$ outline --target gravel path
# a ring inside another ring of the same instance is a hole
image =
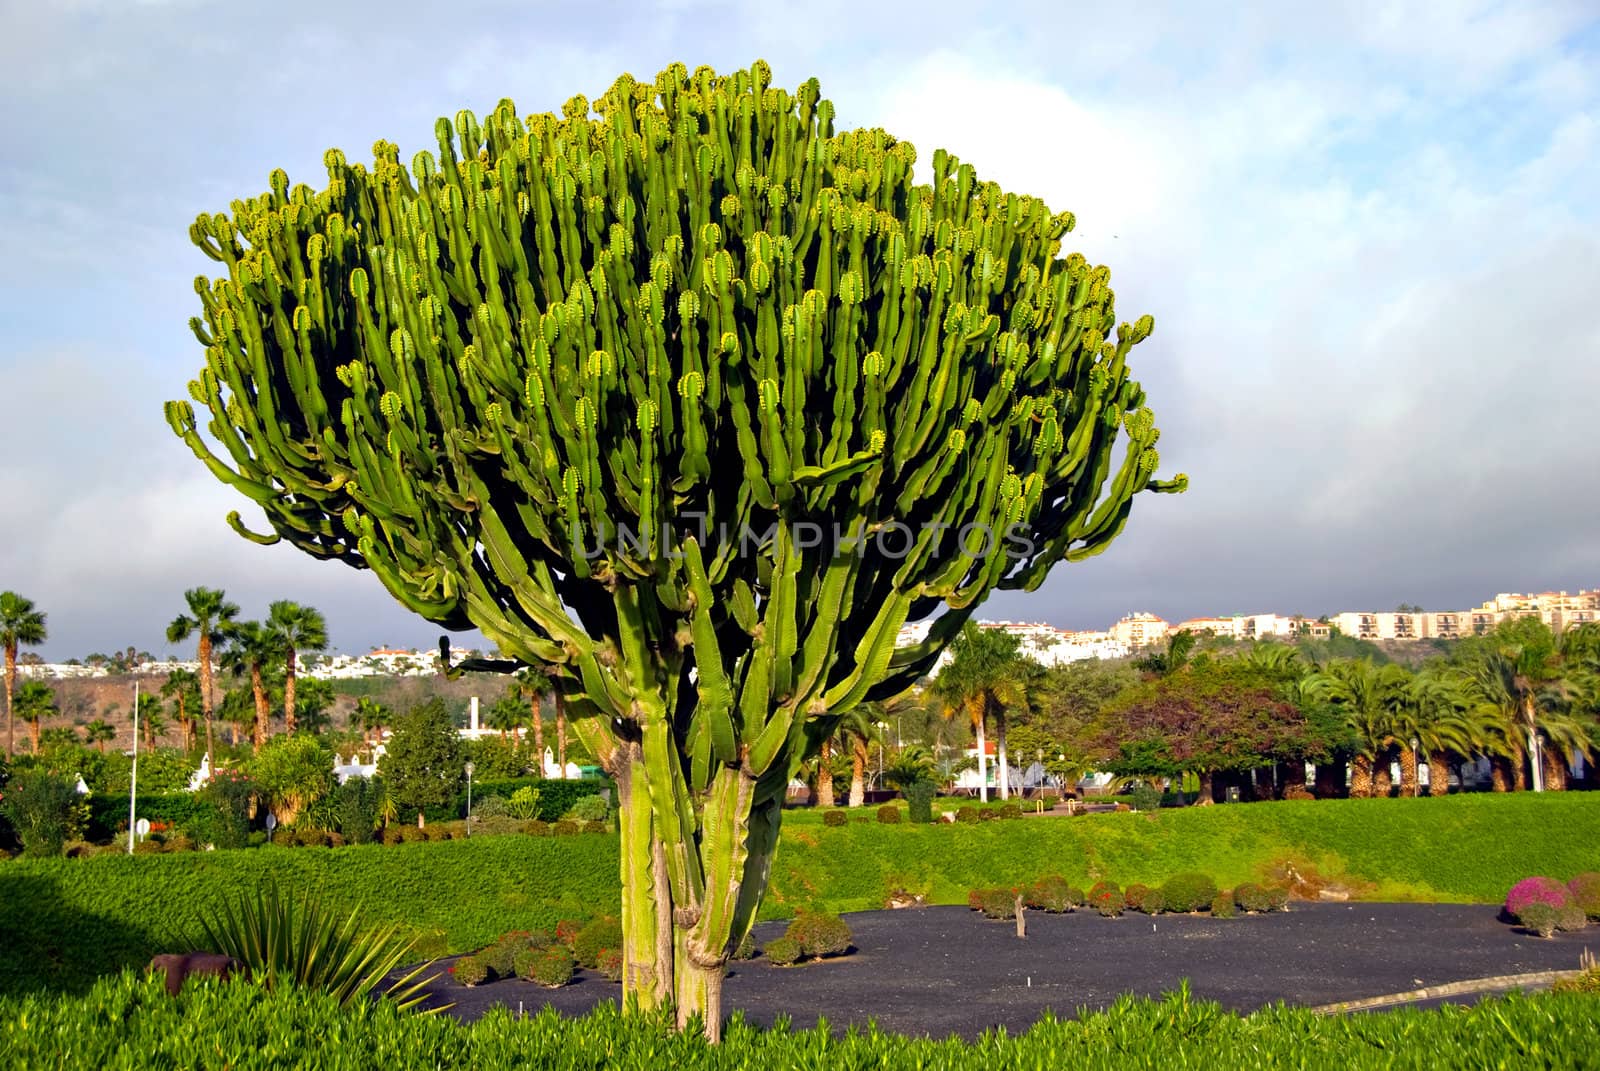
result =
[[[1582,948],[1600,952],[1600,932],[1593,930],[1538,940],[1497,921],[1494,906],[1474,905],[1296,903],[1288,913],[1233,918],[1131,914],[1108,920],[1086,912],[1058,915],[1028,912],[1028,938],[1017,940],[1012,923],[990,922],[966,908],[949,906],[847,914],[857,951],[848,957],[791,968],[774,968],[761,959],[731,965],[724,995],[725,1007],[765,1026],[784,1014],[800,1027],[824,1017],[836,1029],[874,1019],[882,1029],[910,1035],[973,1037],[992,1026],[1022,1031],[1047,1010],[1066,1017],[1081,1007],[1102,1008],[1124,993],[1158,996],[1188,977],[1195,995],[1244,1012],[1278,1001],[1313,1006],[1489,976],[1577,967]],[[621,987],[581,970],[573,984],[553,992],[516,979],[466,989],[447,975],[434,984],[433,1003],[455,1002],[451,1014],[470,1021],[498,1003],[531,1014],[548,1004],[564,1014],[580,1014],[602,1001],[618,1001]],[[784,923],[764,923],[755,930],[758,943],[782,933]]]

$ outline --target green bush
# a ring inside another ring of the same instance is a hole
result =
[[[1556,925],[1558,930],[1565,932],[1575,932],[1583,930],[1587,926],[1588,919],[1583,909],[1577,905],[1570,903],[1556,909],[1557,913]]]
[[[1007,920],[1015,918],[1015,895],[1012,890],[1003,888],[990,888],[973,891],[972,898],[973,905],[987,918],[994,920]]]
[[[839,827],[846,826],[849,820],[847,812],[841,809],[832,809],[823,813],[823,825],[830,827]]]
[[[1247,882],[1237,886],[1233,892],[1233,898],[1239,910],[1250,913],[1266,912],[1272,909],[1272,899],[1270,893],[1263,887],[1255,883]]]
[[[803,954],[810,957],[823,957],[840,955],[849,950],[852,936],[849,926],[837,916],[806,912],[796,917],[787,928],[785,936],[797,941]]]
[[[1151,891],[1148,886],[1138,883],[1130,883],[1123,890],[1124,905],[1127,909],[1136,911],[1141,910],[1146,896]]]
[[[980,812],[978,808],[970,806],[960,806],[955,813],[955,819],[956,823],[971,824],[976,823],[980,821]]]
[[[521,973],[516,969],[515,962],[517,952],[526,946],[526,941],[519,938],[512,932],[498,938],[476,954],[490,967],[496,977],[505,978]]]
[[[577,933],[572,944],[573,956],[581,966],[592,969],[598,966],[600,952],[610,949],[620,951],[623,946],[623,937],[620,922],[614,917],[603,917],[590,922]]]
[[[504,798],[497,795],[489,795],[473,799],[471,818],[475,822],[480,822],[491,819],[506,818],[513,818]]]
[[[998,817],[1005,819],[1020,819],[1022,816],[1022,811],[1019,805],[1012,803],[1006,803],[1001,806],[998,811]]]
[[[551,824],[541,819],[526,820],[522,825],[522,830],[526,835],[535,836],[551,836]]]
[[[1194,872],[1185,872],[1172,877],[1161,888],[1167,910],[1178,912],[1194,912],[1207,909],[1219,894],[1215,881],[1205,874]]]
[[[888,825],[896,825],[901,823],[901,813],[899,808],[892,804],[885,804],[878,808],[876,814],[877,823]]]
[[[608,948],[602,950],[597,957],[596,970],[607,980],[613,982],[622,982],[624,958],[621,949]]]
[[[1070,911],[1074,905],[1073,890],[1064,878],[1059,875],[1047,875],[1029,886],[1025,893],[1025,902],[1028,907],[1052,913],[1062,913]],[[1082,902],[1080,893],[1077,902]]]
[[[1288,911],[1289,894],[1286,888],[1279,886],[1267,887],[1266,893],[1268,905],[1266,911]]]
[[[564,819],[550,825],[550,834],[557,837],[566,837],[575,836],[582,831],[578,823]]]
[[[1533,902],[1524,907],[1520,913],[1519,920],[1524,929],[1544,938],[1550,938],[1558,928],[1560,920],[1560,909],[1553,905],[1542,902]]]
[[[931,782],[920,781],[904,785],[903,793],[907,801],[907,818],[911,824],[928,824],[933,822],[932,803],[937,793],[937,786]]]
[[[1600,872],[1585,872],[1577,875],[1567,884],[1573,903],[1583,910],[1588,918],[1600,921]]]
[[[337,828],[350,844],[364,844],[372,841],[380,822],[380,806],[383,794],[381,785],[360,777],[352,777],[331,792],[330,801]]]
[[[753,959],[759,951],[756,945],[753,934],[747,931],[738,943],[730,958],[740,961]]]
[[[22,845],[24,855],[32,857],[49,857],[63,854],[66,842],[79,836],[87,820],[86,809],[76,789],[76,779],[58,775],[44,769],[22,769],[12,775],[0,800],[0,811],[9,821]]]
[[[797,963],[803,955],[803,950],[799,942],[792,937],[782,936],[771,941],[767,942],[763,949],[763,954],[768,961],[777,966],[788,966]]]
[[[449,970],[456,980],[465,986],[472,987],[483,983],[489,980],[492,972],[489,966],[480,956],[474,954],[461,957]]]
[[[1161,889],[1149,889],[1145,893],[1137,907],[1130,902],[1127,906],[1148,915],[1155,915],[1160,914],[1167,910],[1167,906],[1164,893]]]
[[[512,970],[517,977],[527,979],[531,977],[535,959],[544,954],[548,946],[537,947],[523,942],[514,952],[512,958]]]
[[[598,795],[586,795],[578,798],[563,817],[585,823],[592,822],[603,822],[610,817],[611,809],[606,799]]]
[[[1218,918],[1233,918],[1236,914],[1235,900],[1233,894],[1227,891],[1222,891],[1213,899],[1210,909],[1212,916]]]
[[[1143,812],[1152,812],[1160,809],[1162,801],[1162,792],[1150,786],[1141,784],[1135,787],[1130,793],[1130,804],[1135,810]]]
[[[608,822],[601,820],[586,821],[582,825],[582,832],[592,834],[604,834],[611,831]]]
[[[558,988],[570,982],[574,972],[573,959],[566,949],[559,946],[552,946],[543,950],[534,958],[527,979],[545,988]]]
[[[992,821],[1001,818],[1000,814],[997,810],[989,808],[980,808],[977,812],[977,817],[980,822]]]
[[[475,817],[479,812],[479,799],[493,796],[509,802],[518,789],[526,787],[536,792],[536,806],[529,815],[514,815],[525,820],[535,817],[551,823],[567,816],[580,799],[609,791],[614,796],[614,787],[609,780],[595,778],[567,780],[526,777],[506,780],[483,780],[473,782],[473,808]],[[466,806],[465,786],[448,806],[427,811],[428,821],[464,817]]]

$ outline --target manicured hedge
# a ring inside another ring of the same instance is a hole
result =
[[[216,807],[199,795],[190,793],[137,796],[137,817],[178,826],[205,819],[216,813]],[[119,827],[125,836],[129,814],[129,801],[127,797],[104,796],[96,794],[89,798],[90,816],[85,839],[101,843],[114,837]]]
[[[519,787],[531,786],[539,791],[540,813],[536,816],[546,821],[554,822],[564,817],[580,797],[606,793],[614,804],[616,795],[613,783],[606,779],[563,780],[559,779],[522,778],[500,781],[474,781],[472,795],[475,802],[491,795],[508,800]],[[466,795],[464,787],[454,804],[453,817],[464,817],[466,812]]]
[[[183,948],[195,911],[272,878],[281,888],[314,891],[330,905],[347,911],[359,904],[376,920],[399,921],[421,933],[442,932],[445,952],[476,949],[506,931],[553,927],[562,917],[590,917],[618,899],[617,839],[599,836],[559,838],[510,835],[392,846],[373,845],[330,849],[279,848],[77,859],[16,860],[0,864],[0,992],[39,989],[82,991],[98,975],[145,964],[153,953]]]
[[[199,983],[168,999],[157,980],[126,975],[106,979],[84,997],[0,999],[0,1063],[11,1067],[77,1069],[168,1067],[241,1071],[298,1067],[367,1068],[401,1071],[456,1067],[485,1071],[519,1069],[672,1068],[676,1071],[730,1071],[735,1068],[967,1070],[973,1068],[1045,1067],[1123,1071],[1134,1066],[1168,1069],[1336,1068],[1340,1070],[1591,1066],[1600,1025],[1600,1002],[1584,994],[1496,997],[1475,1006],[1324,1017],[1302,1010],[1274,1009],[1242,1017],[1178,993],[1156,1001],[1130,998],[1076,1020],[1045,1019],[1020,1035],[991,1034],[978,1041],[911,1039],[867,1028],[834,1038],[826,1028],[761,1030],[732,1021],[719,1048],[689,1034],[673,1034],[660,1019],[628,1019],[609,1004],[584,1017],[564,1020],[550,1011],[524,1019],[498,1008],[476,1023],[397,1012],[390,1002],[360,1002],[341,1010],[330,997],[284,988],[269,992],[249,982]]]

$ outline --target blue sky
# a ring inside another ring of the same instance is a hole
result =
[[[817,75],[845,126],[882,126],[930,154],[943,145],[1003,184],[1078,214],[1077,248],[1112,267],[1122,316],[1153,313],[1158,328],[1135,362],[1163,429],[1163,469],[1192,475],[1189,494],[1142,498],[1126,534],[1105,556],[1063,568],[1034,596],[997,595],[988,615],[1100,628],[1133,608],[1175,617],[1230,611],[1327,612],[1414,602],[1449,610],[1504,590],[1600,585],[1600,500],[1593,494],[1595,399],[1600,388],[1600,229],[1593,192],[1600,176],[1600,27],[1593,2],[1499,4],[1481,0],[1318,4],[1009,4],[976,17],[969,3],[565,4],[223,4],[196,0],[0,1],[0,399],[0,401],[0,586],[28,593],[49,613],[54,658],[134,644],[156,650],[186,586],[224,586],[253,616],[281,596],[322,607],[339,648],[433,642],[438,630],[396,609],[371,575],[238,540],[222,521],[235,504],[165,428],[159,403],[180,395],[202,358],[184,323],[197,310],[190,280],[211,267],[186,238],[193,216],[262,190],[272,167],[319,184],[321,152],[335,144],[360,159],[378,137],[399,142],[403,158],[430,143],[433,117],[513,97],[522,111],[553,110],[576,91],[594,96],[624,70],[646,78],[673,60],[728,69],[764,57],[789,86]]]

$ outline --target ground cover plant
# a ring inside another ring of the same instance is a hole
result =
[[[1138,493],[1183,491],[1187,478],[1157,479],[1159,431],[1128,359],[1154,329],[1150,316],[1118,321],[1108,269],[1061,250],[1074,218],[1003,190],[942,150],[933,154],[930,184],[915,182],[916,149],[880,130],[838,133],[815,80],[787,93],[760,62],[726,77],[674,64],[647,84],[623,75],[597,101],[575,95],[561,113],[519,117],[511,101],[437,122],[438,149],[402,162],[394,142],[377,141],[371,168],[327,151],[328,188],[319,193],[274,170],[268,192],[196,218],[190,238],[227,276],[197,285],[202,314],[190,323],[207,363],[166,418],[208,469],[262,509],[272,533],[239,533],[370,570],[406,608],[453,631],[477,626],[505,656],[468,669],[544,669],[583,743],[618,784],[627,990],[644,1007],[675,1003],[681,1022],[700,1011],[715,1032],[725,957],[753,922],[770,867],[789,777],[861,702],[894,697],[923,676],[992,589],[1036,589],[1056,565],[1103,551],[1124,528]],[[935,617],[925,641],[895,649],[901,626]],[[910,533],[904,547],[876,535],[888,526]]]
[[[159,979],[141,979],[131,973],[105,979],[84,996],[60,999],[0,998],[0,1061],[9,1066],[97,1071],[101,1068],[164,1066],[239,1071],[297,1066],[382,1067],[390,1071],[465,1066],[485,1071],[518,1068],[672,1067],[677,1071],[729,1071],[740,1067],[918,1069],[922,1071],[965,1071],[973,1067],[1067,1067],[1114,1071],[1137,1065],[1176,1069],[1273,1069],[1289,1066],[1346,1071],[1588,1066],[1600,1023],[1600,1001],[1585,993],[1492,998],[1476,1006],[1323,1017],[1304,1010],[1274,1009],[1241,1017],[1178,992],[1160,1000],[1123,999],[1112,1007],[1074,1020],[1046,1018],[1017,1036],[993,1034],[976,1041],[910,1039],[866,1029],[835,1038],[827,1028],[756,1030],[734,1017],[719,1049],[690,1034],[672,1034],[661,1020],[626,1018],[610,1006],[572,1020],[547,1012],[521,1019],[506,1011],[493,1011],[474,1025],[398,1011],[386,1001],[343,1008],[327,996],[286,989],[268,991],[248,982],[190,984],[176,999],[166,997]]]

